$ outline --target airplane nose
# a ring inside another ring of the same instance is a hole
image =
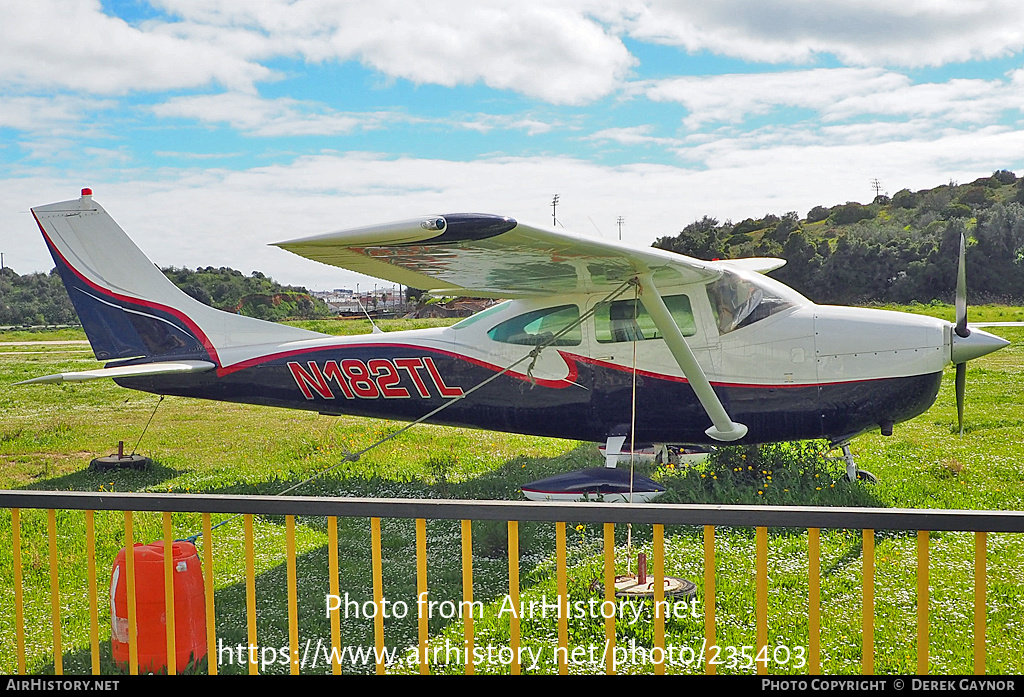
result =
[[[1010,342],[981,329],[971,329],[968,337],[960,337],[955,331],[951,332],[951,356],[953,364],[959,364],[985,355],[1000,349],[1009,344]]]

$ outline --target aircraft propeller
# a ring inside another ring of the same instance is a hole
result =
[[[970,329],[967,324],[967,316],[965,254],[966,244],[965,236],[961,235],[955,304],[956,314],[956,321],[951,333],[951,359],[956,368],[955,379],[955,395],[957,407],[959,434],[963,436],[964,424],[964,405],[967,361],[983,356],[1007,345],[1008,341],[980,329]]]
[[[965,263],[965,256],[966,242],[964,234],[961,233],[955,303],[956,319],[954,330],[957,337],[966,338],[972,333],[967,326],[966,274]],[[955,364],[955,392],[958,420],[959,434],[962,438],[964,426],[964,407],[966,376],[966,360]]]

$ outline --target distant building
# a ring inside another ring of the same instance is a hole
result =
[[[324,301],[335,314],[361,314],[365,311],[372,313],[395,313],[407,311],[403,290],[401,286],[379,288],[374,291],[364,291],[357,293],[350,289],[335,289],[327,291],[312,291],[311,294]]]

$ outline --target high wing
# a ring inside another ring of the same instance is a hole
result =
[[[654,248],[638,248],[620,243],[520,223],[509,217],[481,214],[453,214],[424,217],[376,226],[355,228],[279,243],[275,246],[314,260],[438,294],[459,295],[488,298],[506,298],[611,291],[629,279],[650,272],[660,287],[710,281],[722,273],[723,263],[709,262]],[[758,264],[746,259],[744,268],[764,270],[782,265],[783,260],[765,259]]]

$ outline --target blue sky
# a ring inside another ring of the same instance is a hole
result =
[[[346,2],[331,0],[39,0],[7,6],[0,36],[0,244],[6,263],[20,273],[52,268],[28,207],[74,197],[85,185],[157,264],[182,266],[225,265],[316,288],[350,286],[362,279],[267,246],[270,242],[427,213],[482,211],[550,224],[550,199],[559,193],[559,224],[583,234],[613,236],[620,215],[625,239],[644,246],[704,215],[734,220],[871,198],[874,177],[890,192],[974,179],[1005,167],[1024,175],[1024,6],[1014,0],[811,1],[581,0],[566,2]]]

